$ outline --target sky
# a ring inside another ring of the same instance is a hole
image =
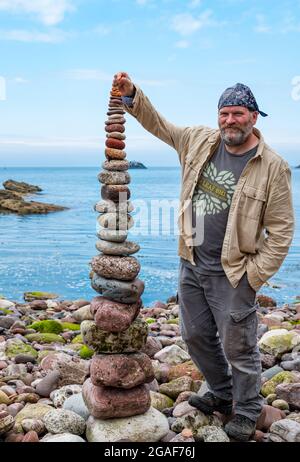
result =
[[[224,89],[238,82],[246,83],[253,90],[261,110],[269,114],[268,118],[260,118],[257,127],[262,131],[267,143],[279,152],[292,166],[300,164],[300,59],[300,0],[186,0],[0,0],[0,166],[99,166],[104,158],[104,129],[109,93],[113,76],[117,71],[125,71],[139,85],[155,106],[170,122],[182,126],[203,125],[217,127],[217,102]],[[128,159],[142,161],[148,166],[179,166],[176,152],[144,130],[135,119],[127,114],[126,135]]]

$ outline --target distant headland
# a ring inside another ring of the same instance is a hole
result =
[[[141,162],[133,161],[129,161],[129,167],[127,168],[132,169],[147,169],[147,167],[143,164]]]

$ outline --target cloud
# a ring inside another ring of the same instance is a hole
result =
[[[189,47],[190,45],[190,43],[186,40],[182,40],[177,42],[176,41],[175,46],[176,48],[185,49]]]
[[[256,15],[256,24],[254,28],[254,31],[258,33],[267,33],[271,32],[272,29],[271,28],[266,22],[265,16],[261,14],[257,14],[259,15]]]
[[[189,3],[188,7],[193,9],[194,8],[195,8],[201,5],[202,4],[202,0],[193,0]]]
[[[197,31],[204,28],[219,25],[216,21],[212,19],[212,14],[213,14],[212,10],[207,10],[196,17],[189,13],[185,13],[176,15],[172,18],[171,23],[171,29],[183,36],[191,35]]]
[[[105,26],[107,25],[99,24],[92,31],[98,35],[103,36],[110,34],[108,33],[111,33],[111,27]]]
[[[285,15],[281,29],[281,32],[285,34],[285,33],[294,32],[300,32],[300,22],[296,22],[299,20],[290,12],[289,12]]]
[[[25,42],[29,43],[31,42],[54,43],[59,43],[64,41],[70,35],[60,30],[54,29],[46,32],[23,30],[18,29],[16,30],[0,30],[0,40],[15,41]]]
[[[73,11],[75,7],[72,0],[0,0],[0,10],[18,14],[21,13],[33,14],[39,21],[48,26],[52,26],[62,22],[66,13]]]
[[[24,77],[16,76],[18,77],[14,77],[12,80],[12,82],[16,83],[17,84],[24,84],[29,82],[28,80],[23,78]]]

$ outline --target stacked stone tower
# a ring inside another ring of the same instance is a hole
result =
[[[130,200],[128,164],[125,151],[125,121],[121,95],[117,88],[113,86],[111,91],[105,129],[107,138],[105,152],[106,159],[103,164],[103,169],[97,178],[103,184],[101,191],[103,201],[96,203],[95,210],[100,213],[98,220],[99,228],[96,246],[100,254],[92,259],[91,286],[102,296],[96,296],[91,303],[91,310],[95,321],[85,321],[80,325],[84,343],[96,352],[91,361],[90,377],[83,385],[83,398],[92,416],[98,419],[105,419],[127,417],[145,413],[150,408],[151,402],[149,389],[145,384],[154,380],[154,375],[150,358],[140,351],[146,343],[148,331],[147,323],[139,316],[142,305],[141,296],[144,290],[144,283],[137,277],[140,270],[140,263],[132,255],[139,251],[139,245],[127,240],[128,231],[133,225],[133,219],[129,214],[134,210]]]

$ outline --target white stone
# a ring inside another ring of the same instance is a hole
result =
[[[161,440],[169,431],[169,425],[166,416],[152,407],[146,413],[139,415],[126,418],[118,418],[103,420],[90,417],[87,422],[86,437],[89,442],[115,442],[122,439],[126,439],[135,442],[156,442]]]
[[[188,401],[184,401],[176,405],[176,406],[173,411],[173,417],[181,417],[190,412],[196,409],[190,405],[189,405]]]
[[[284,320],[284,316],[280,315],[281,314],[272,313],[270,314],[268,314],[264,316],[264,319],[276,320],[280,322],[283,322]]]
[[[226,433],[220,427],[214,426],[205,426],[201,431],[201,435],[203,438],[204,442],[230,442],[230,440]]]
[[[69,433],[62,433],[60,434],[48,434],[43,437],[40,441],[41,442],[73,442],[86,442],[84,439],[77,435],[76,435]]]
[[[67,399],[66,400],[63,404],[63,408],[74,412],[81,416],[84,420],[87,420],[90,415],[90,413],[87,407],[86,406],[84,401],[82,397],[82,393],[76,393],[78,394],[74,394]]]
[[[182,363],[189,360],[190,358],[189,354],[183,350],[183,349],[176,345],[171,345],[164,348],[155,354],[154,359],[158,359],[160,362],[169,364],[170,365],[174,365]]]
[[[58,303],[52,300],[46,300],[46,302],[48,309],[52,308],[56,308],[58,305]]]
[[[269,432],[278,436],[287,442],[300,442],[300,424],[297,422],[293,420],[288,419],[285,419],[274,422],[271,426]]]
[[[54,409],[49,412],[43,417],[43,421],[48,431],[54,434],[65,433],[70,433],[80,435],[84,433],[86,427],[85,420],[80,416],[74,412],[69,410],[61,409]]]
[[[15,304],[12,302],[8,300],[2,299],[0,299],[0,308],[7,309],[12,308],[10,307],[15,307]]]
[[[81,393],[82,389],[82,386],[77,384],[73,384],[71,385],[67,385],[60,388],[51,392],[50,397],[51,400],[52,399],[54,407],[58,408],[62,407],[65,401],[71,396],[78,393]]]
[[[72,318],[73,316],[75,320],[81,323],[82,322],[85,320],[94,320],[94,318],[91,312],[90,308],[90,304],[88,305],[86,305],[80,308],[74,312],[72,314]]]
[[[6,342],[1,342],[0,345],[0,360],[3,361],[7,360],[8,358],[5,353],[6,347]]]

